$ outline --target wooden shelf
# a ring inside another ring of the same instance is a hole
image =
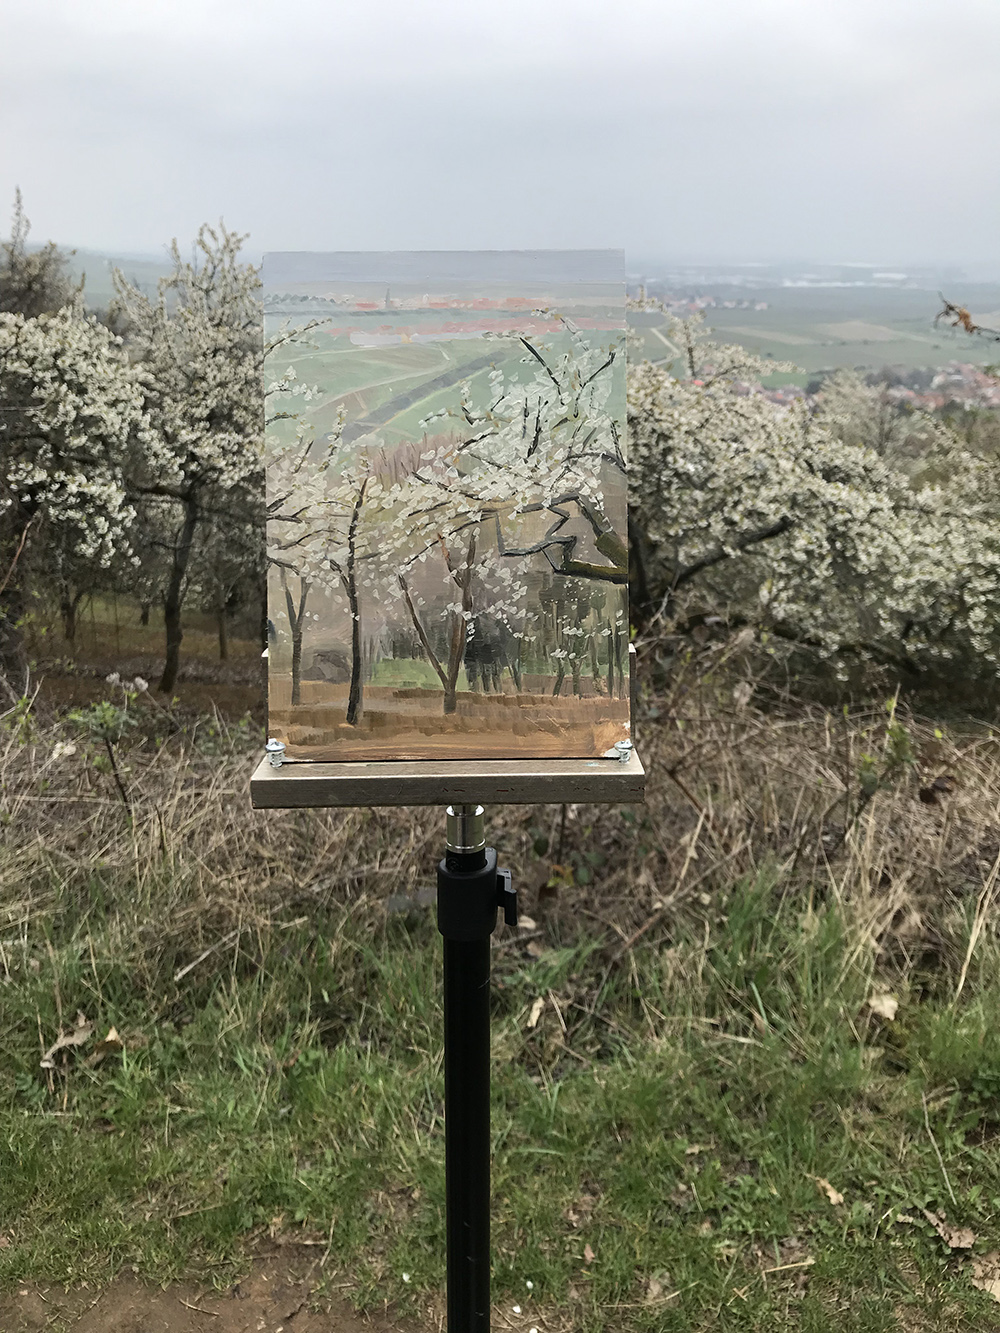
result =
[[[386,762],[350,762],[336,763],[287,761],[277,768],[263,757],[251,778],[252,805],[259,810],[324,807],[437,806],[478,803],[483,805],[585,803],[626,804],[644,801],[646,772],[635,750],[626,764],[616,759]]]

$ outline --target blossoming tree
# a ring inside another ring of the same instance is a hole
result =
[[[632,465],[631,532],[638,614],[647,624],[658,616],[676,618],[683,607],[757,625],[826,656],[848,654],[917,672],[925,662],[959,652],[958,641],[988,620],[984,599],[996,600],[996,544],[975,493],[983,494],[984,479],[950,432],[930,420],[918,424],[924,435],[921,458],[905,462],[899,456],[900,433],[868,418],[859,388],[846,377],[837,378],[826,403],[814,412],[804,401],[780,407],[748,389],[752,382],[783,367],[711,341],[700,321],[674,321],[670,336],[684,352],[679,369],[645,363],[629,374],[629,415]],[[869,435],[859,438],[858,422],[868,421]]]
[[[113,273],[116,297],[110,308],[111,317],[124,320],[128,329],[126,345],[139,374],[158,446],[135,487],[143,504],[163,510],[161,521],[171,534],[163,598],[166,639],[165,665],[158,689],[170,692],[177,677],[183,633],[181,617],[189,567],[204,522],[212,516],[263,526],[262,410],[260,381],[262,349],[258,270],[237,260],[244,236],[202,225],[197,238],[201,264],[183,263],[175,240],[170,248],[175,272],[159,281],[157,301],[152,302],[117,270]]]
[[[56,313],[29,318],[19,314],[0,314],[0,668],[9,673],[24,664],[19,625],[25,609],[23,574],[34,544],[57,531],[58,545],[66,559],[86,560],[107,567],[118,548],[126,547],[135,512],[127,496],[126,477],[136,449],[155,449],[138,377],[121,354],[119,340],[84,311],[81,296]]]

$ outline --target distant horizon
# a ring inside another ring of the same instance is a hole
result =
[[[855,269],[861,277],[865,270],[875,273],[901,273],[907,276],[954,275],[954,280],[988,284],[1000,282],[1000,258],[971,260],[943,259],[906,260],[897,258],[867,260],[790,256],[779,258],[736,258],[729,256],[662,255],[658,257],[640,254],[632,255],[625,248],[625,269],[628,280],[644,277],[656,280],[678,270],[744,270]],[[68,255],[74,250],[77,258],[88,255],[108,261],[156,264],[168,269],[172,262],[169,255],[170,242],[164,242],[159,253],[151,250],[119,250],[112,246],[100,248],[58,241],[57,248]],[[277,247],[259,250],[244,247],[240,253],[244,262],[260,266],[266,253],[276,251]],[[44,249],[50,242],[29,241],[25,247],[30,253]],[[444,254],[444,249],[414,247],[410,253]],[[493,247],[469,247],[457,253],[494,252]],[[541,247],[537,249],[575,251],[582,247]],[[178,246],[183,259],[190,258],[178,239]],[[512,247],[511,250],[530,251],[532,247]],[[283,253],[312,253],[304,250],[287,250]],[[406,248],[400,247],[399,253],[407,253]]]

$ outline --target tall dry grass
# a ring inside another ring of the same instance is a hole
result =
[[[991,935],[1000,861],[1000,743],[990,727],[970,722],[959,731],[878,703],[838,712],[780,695],[702,669],[678,678],[672,691],[655,697],[646,687],[637,720],[637,745],[650,776],[645,807],[508,807],[489,811],[491,834],[521,888],[522,908],[555,943],[585,933],[603,936],[605,964],[625,960],[633,950],[668,943],[680,920],[704,922],[706,934],[724,920],[731,892],[767,873],[781,899],[800,902],[804,914],[833,898],[851,920],[858,951],[894,977],[931,977],[956,991],[975,985],[980,948]],[[117,756],[131,807],[125,807],[96,747],[68,731],[65,721],[21,705],[0,715],[0,976],[9,976],[51,948],[113,958],[150,1003],[162,1004],[234,963],[252,967],[276,932],[306,915],[327,932],[345,904],[378,918],[387,903],[430,888],[443,844],[443,812],[435,809],[254,812],[247,788],[264,734],[215,722],[157,735],[161,722],[151,704],[136,739],[119,747]]]

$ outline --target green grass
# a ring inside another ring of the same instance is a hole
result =
[[[569,1310],[579,1330],[1000,1328],[993,1303],[970,1285],[960,1254],[950,1254],[921,1212],[926,1206],[974,1229],[984,1250],[1000,1240],[1000,1104],[1000,982],[984,963],[976,992],[955,1008],[930,978],[905,995],[893,1024],[868,1010],[875,960],[866,941],[835,906],[792,904],[767,876],[733,887],[703,923],[616,966],[586,933],[558,941],[538,958],[505,947],[494,967],[494,1296],[531,1310]],[[117,959],[106,930],[100,868],[86,909],[55,921],[37,969],[8,946],[9,982],[0,985],[0,1212],[0,1280],[104,1281],[126,1264],[159,1281],[194,1272],[226,1282],[243,1265],[249,1235],[271,1224],[327,1238],[334,1263],[354,1276],[357,1301],[387,1298],[416,1313],[421,1294],[444,1283],[444,1203],[439,940],[429,908],[389,914],[365,900],[329,907],[310,924],[269,932],[175,985],[167,957],[161,975],[141,978]],[[126,1049],[93,1066],[72,1059],[49,1077],[39,1067],[39,1033],[51,1034],[80,1007],[103,1034],[116,1025]],[[924,1094],[956,1207],[924,1122]],[[832,1205],[812,1176],[827,1179],[845,1200]],[[536,997],[547,1001],[534,1028],[527,1019]]]
[[[441,689],[441,682],[433,668],[425,659],[390,659],[386,658],[375,663],[370,683],[381,687]],[[458,689],[468,689],[464,667],[459,671]]]

